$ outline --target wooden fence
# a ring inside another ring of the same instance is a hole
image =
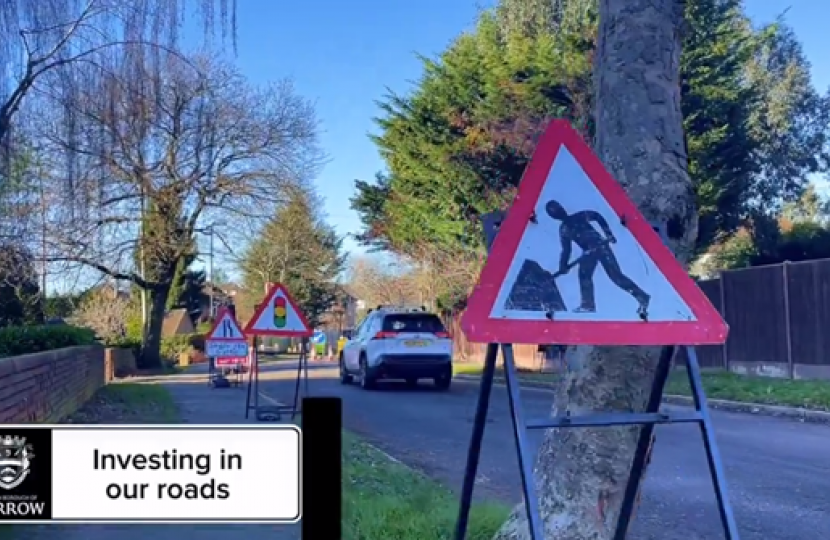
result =
[[[728,369],[735,372],[777,377],[830,379],[830,259],[798,262],[725,271],[716,279],[700,281],[699,285],[730,326],[728,341],[724,346],[705,346],[696,348],[702,367]],[[468,342],[460,330],[459,317],[455,316],[451,323],[455,344],[455,357],[461,361],[482,362],[485,346]],[[518,366],[525,369],[543,370],[557,368],[540,353],[535,345],[518,345],[514,348]]]

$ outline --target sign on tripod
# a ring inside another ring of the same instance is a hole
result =
[[[245,357],[248,351],[248,344],[242,331],[235,319],[229,310],[223,307],[206,339],[206,355],[218,359],[236,358]],[[216,364],[222,364],[218,360]]]
[[[531,540],[543,540],[545,534],[533,470],[533,453],[525,432],[531,430],[642,425],[613,538],[625,540],[633,516],[644,470],[649,458],[656,424],[689,423],[699,424],[726,540],[739,539],[693,345],[724,344],[729,330],[724,320],[667,246],[664,223],[649,223],[568,121],[556,120],[548,124],[527,167],[512,205],[506,214],[492,213],[482,218],[489,254],[460,323],[469,342],[488,343],[460,500],[455,540],[465,539],[498,354],[500,349]],[[570,415],[539,419],[525,419],[513,349],[513,343],[548,345],[662,345],[644,412]],[[686,369],[696,409],[689,411],[659,411],[677,344],[686,346]]]
[[[309,337],[313,335],[313,331],[306,318],[283,284],[268,284],[266,296],[244,329],[245,335],[254,337],[254,345],[251,353],[253,357],[251,364],[245,414],[247,419],[250,410],[254,410],[257,420],[264,421],[280,421],[283,412],[290,412],[292,421],[298,412],[301,381],[304,374],[305,384],[305,395],[308,396],[308,365],[306,351]],[[301,338],[302,342],[301,352],[298,361],[293,405],[279,406],[260,405],[258,388],[259,376],[259,354],[257,342],[259,336],[267,336]]]

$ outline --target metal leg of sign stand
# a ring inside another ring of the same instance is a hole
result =
[[[289,410],[291,413],[291,419],[293,422],[297,414],[302,414],[300,409],[301,403],[300,395],[301,393],[301,378],[303,381],[303,397],[310,397],[309,382],[308,357],[306,351],[308,339],[303,337],[301,344],[301,351],[298,363],[293,403]]]
[[[216,359],[212,357],[209,357],[209,363],[208,386],[212,388],[227,388],[231,386],[231,382],[228,379],[224,367],[218,367],[216,364]]]
[[[307,340],[303,339],[303,347],[299,359],[293,401],[291,405],[260,405],[258,388],[259,382],[259,366],[258,341],[255,338],[252,354],[252,358],[247,395],[245,419],[249,418],[249,411],[253,410],[257,421],[281,421],[284,414],[290,414],[293,422],[297,414],[301,414],[300,406],[301,382],[304,378],[303,388],[305,397],[310,396],[309,387],[308,362],[306,351]]]
[[[244,363],[241,363],[232,368],[232,373],[234,376],[231,383],[234,387],[239,387],[242,385],[244,378]]]
[[[258,360],[257,356],[258,342],[258,338],[254,337],[250,354],[250,361],[248,382],[246,400],[245,419],[249,419],[249,413],[252,409],[256,410],[258,403],[258,390],[256,387],[258,384],[258,377],[255,378],[255,374],[258,370]]]
[[[604,427],[630,425],[643,425],[640,435],[623,501],[622,510],[616,529],[615,540],[625,540],[636,505],[641,481],[650,456],[655,424],[696,423],[700,428],[726,540],[740,540],[728,497],[722,463],[714,438],[714,433],[704,394],[697,357],[693,347],[687,347],[687,371],[695,405],[695,411],[659,412],[675,349],[672,345],[662,349],[652,389],[645,413],[605,413],[573,417],[569,415],[547,419],[525,421],[521,403],[520,388],[516,373],[512,344],[501,344],[506,382],[531,540],[544,540],[531,461],[533,457],[527,441],[526,430],[581,427]],[[487,350],[460,501],[460,506],[454,540],[465,540],[469,515],[494,376],[498,344],[489,344]]]

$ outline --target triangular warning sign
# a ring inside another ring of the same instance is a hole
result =
[[[283,285],[279,284],[273,284],[269,292],[244,329],[246,335],[294,337],[310,337],[313,332],[309,325],[307,320]]]
[[[213,327],[208,334],[206,339],[216,341],[244,341],[246,338],[240,327],[230,311],[226,308],[222,308],[219,312]]]
[[[546,128],[528,165],[513,204],[500,228],[461,322],[466,337],[474,342],[498,343],[624,345],[674,345],[723,344],[729,331],[721,316],[604,166],[567,121],[555,120]]]

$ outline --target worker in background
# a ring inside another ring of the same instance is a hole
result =
[[[348,341],[348,339],[345,335],[341,335],[337,342],[337,352],[336,356],[339,360],[340,354],[342,352],[345,345]]]

